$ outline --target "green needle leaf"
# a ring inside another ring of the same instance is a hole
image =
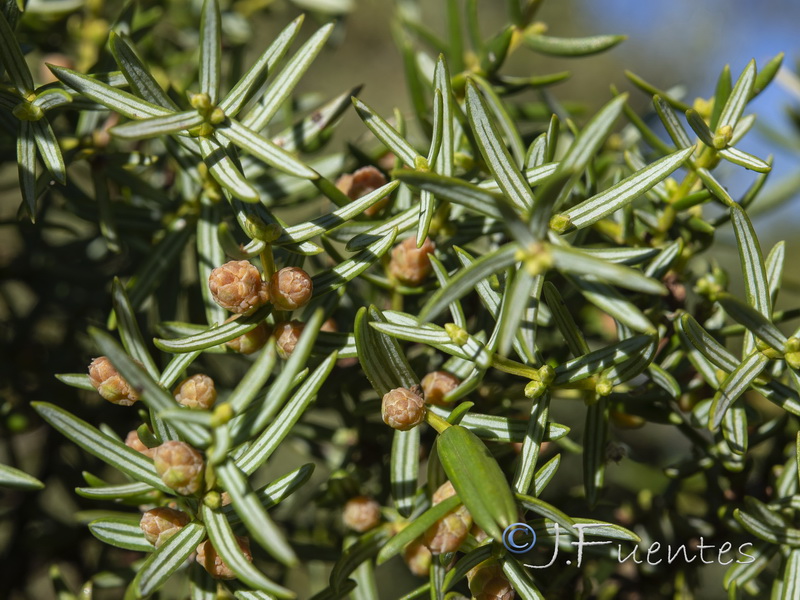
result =
[[[250,111],[242,122],[243,126],[258,133],[265,128],[289,96],[302,76],[306,73],[312,63],[324,46],[333,31],[334,24],[330,23],[319,29],[297,52],[273,81],[266,93],[262,96],[258,104]]]
[[[461,298],[474,289],[475,285],[482,280],[498,272],[514,263],[518,245],[514,243],[509,243],[493,251],[483,255],[467,268],[459,270],[446,287],[442,287],[430,297],[420,312],[418,317],[422,321],[430,321],[434,319],[453,302]]]
[[[421,535],[435,523],[449,512],[455,509],[462,504],[460,497],[456,495],[448,498],[433,506],[417,517],[408,525],[398,533],[389,539],[377,555],[377,564],[381,565],[398,553],[407,545]]]
[[[24,490],[37,490],[45,487],[44,483],[32,476],[18,469],[6,465],[0,464],[0,487],[3,487]]]
[[[154,378],[149,375],[147,371],[131,359],[125,351],[109,334],[94,328],[90,328],[90,333],[101,351],[111,362],[128,383],[141,393],[141,401],[158,414],[179,406],[174,397],[160,386]],[[174,421],[174,425],[178,432],[186,438],[194,447],[206,447],[210,441],[208,432],[200,426],[192,423]]]
[[[35,220],[37,195],[36,190],[36,137],[33,122],[29,121],[20,121],[19,137],[17,139],[17,157],[20,188],[23,197],[23,201],[32,220]]]
[[[145,119],[151,117],[171,115],[171,111],[141,99],[127,92],[118,89],[98,80],[63,67],[50,66],[50,70],[66,85],[92,100],[131,119]]]
[[[32,77],[28,68],[21,50],[16,40],[16,36],[3,11],[0,11],[0,60],[8,73],[12,82],[22,96],[26,96],[33,92],[34,87]]]
[[[186,131],[199,125],[203,122],[203,118],[196,110],[173,113],[172,114],[135,121],[114,127],[110,131],[114,136],[127,140],[141,140],[166,135],[171,135]]]
[[[300,419],[305,411],[316,398],[318,391],[329,375],[334,366],[337,359],[337,353],[335,352],[320,364],[310,376],[302,384],[283,409],[264,431],[253,441],[245,452],[236,459],[236,465],[245,473],[250,475],[269,458],[279,445],[288,435]]]
[[[33,132],[37,147],[46,167],[52,176],[62,185],[66,183],[66,172],[64,162],[57,138],[48,120],[43,118],[37,121],[31,122]]]
[[[255,188],[247,181],[228,154],[226,150],[216,139],[209,137],[199,137],[198,141],[203,159],[211,174],[218,183],[235,197],[247,202],[259,202],[259,195]]]
[[[575,139],[560,164],[559,171],[570,173],[581,173],[591,159],[595,156],[598,150],[610,133],[628,98],[627,94],[621,94],[612,100],[598,111]]]
[[[444,430],[437,439],[437,451],[443,467],[461,500],[470,512],[474,521],[491,537],[499,541],[504,529],[516,521],[518,512],[513,495],[503,472],[483,442],[468,429],[459,425],[453,425]]]
[[[279,529],[267,513],[258,495],[251,487],[244,473],[231,460],[227,460],[221,464],[216,466],[215,471],[225,489],[230,495],[234,511],[238,514],[251,536],[272,556],[280,562],[288,566],[292,566],[297,563],[297,557]]]
[[[202,524],[194,522],[188,524],[183,527],[150,555],[140,569],[131,585],[133,589],[137,591],[137,597],[147,597],[163,585],[166,581],[186,560],[195,550],[197,546],[205,536],[205,529]]]
[[[548,251],[552,257],[554,268],[567,273],[589,276],[594,279],[636,291],[650,294],[665,295],[667,291],[663,284],[633,268],[599,259],[576,249],[563,246],[548,245]]]
[[[693,145],[658,160],[600,193],[576,205],[564,213],[570,220],[570,224],[579,229],[595,223],[632,202],[670,175],[690,157],[694,150]]]
[[[114,547],[141,552],[151,553],[155,550],[154,545],[147,541],[139,524],[139,519],[132,517],[127,519],[117,518],[107,518],[97,519],[89,523],[88,527],[90,532],[99,540]]]
[[[240,581],[251,587],[271,594],[278,598],[292,599],[296,596],[293,592],[269,580],[248,561],[239,547],[229,523],[221,512],[213,510],[203,504],[201,509],[202,518],[206,526],[209,538],[213,546],[223,560],[237,576]]]
[[[562,38],[529,33],[523,36],[523,42],[531,49],[542,54],[564,57],[575,57],[591,55],[605,51],[612,48],[628,38],[624,35],[603,35],[579,38]]]
[[[740,76],[733,88],[721,112],[717,128],[718,133],[722,127],[729,126],[734,129],[743,112],[746,105],[751,98],[753,93],[756,76],[756,65],[754,60],[751,60]]]
[[[407,165],[410,167],[416,166],[418,158],[423,159],[406,140],[387,122],[376,113],[367,105],[357,98],[353,98],[353,103],[359,116],[364,123],[381,142]]]
[[[504,217],[496,206],[501,200],[499,196],[475,185],[458,178],[444,176],[433,173],[413,170],[401,169],[392,171],[392,176],[403,182],[431,193],[441,200],[446,200],[465,207],[478,214],[499,220]]]
[[[248,102],[261,86],[274,68],[280,61],[296,37],[305,17],[301,15],[284,28],[271,44],[218,105],[229,118],[234,118],[244,105]]]
[[[200,60],[199,75],[201,92],[208,95],[212,106],[218,104],[221,74],[221,18],[217,0],[205,0],[201,14],[200,35]]]
[[[472,80],[468,80],[466,90],[467,114],[477,142],[482,155],[498,184],[508,200],[520,214],[528,214],[533,207],[534,197],[530,187],[509,153],[492,118],[486,101],[476,85]]]
[[[169,494],[174,492],[165,485],[155,471],[152,460],[140,453],[130,448],[123,443],[103,433],[89,424],[57,406],[44,402],[35,402],[31,404],[39,415],[52,426],[83,449],[126,474],[137,480]]]
[[[319,177],[318,173],[306,165],[289,152],[245,126],[232,119],[227,127],[221,127],[216,130],[219,134],[269,165],[287,174],[306,179],[315,179]]]

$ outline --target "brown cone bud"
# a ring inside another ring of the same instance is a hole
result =
[[[302,332],[304,327],[303,323],[293,319],[292,321],[279,323],[275,325],[274,332],[276,336],[276,342],[279,354],[283,359],[287,359],[294,350]]]
[[[358,496],[348,500],[344,507],[343,516],[343,521],[346,527],[353,530],[361,533],[373,528],[379,524],[381,519],[380,505],[372,498],[365,496]]]
[[[140,439],[137,430],[132,430],[127,435],[125,441],[125,445],[151,458],[153,457],[154,449],[148,448]]]
[[[214,381],[208,376],[204,374],[195,374],[181,382],[174,391],[174,395],[177,401],[182,405],[191,409],[202,410],[209,410],[214,404],[217,397]]]
[[[423,542],[434,555],[442,554],[455,551],[464,541],[469,533],[472,523],[471,515],[466,507],[462,505],[449,512],[428,529],[423,536]],[[434,505],[456,494],[455,490],[451,483],[448,481],[437,489],[432,498]]]
[[[513,600],[515,597],[515,592],[509,581],[505,575],[500,565],[494,560],[490,559],[473,567],[467,574],[467,578],[469,583],[469,588],[473,597],[477,600]]]
[[[390,273],[399,281],[404,284],[414,286],[422,284],[432,271],[429,255],[434,252],[435,245],[427,236],[421,248],[417,248],[416,237],[412,236],[396,246],[392,251],[389,266]]]
[[[138,393],[118,372],[107,357],[102,356],[93,360],[89,367],[89,374],[90,382],[102,397],[112,403],[124,406],[130,406],[139,399]]]
[[[345,174],[338,178],[336,182],[336,187],[351,199],[355,200],[364,196],[374,191],[387,183],[387,180],[379,170],[372,166],[366,166],[357,170],[351,174]],[[365,210],[364,214],[370,217],[376,215],[388,204],[389,197],[380,200]]]
[[[234,313],[243,314],[251,312],[269,300],[268,291],[262,280],[258,269],[245,259],[241,261],[231,261],[213,270],[209,277],[209,288],[215,301],[222,307]]]
[[[405,561],[411,572],[415,575],[421,577],[428,577],[430,567],[432,560],[432,555],[429,549],[423,543],[421,538],[417,538],[405,548],[403,555]]]
[[[425,413],[425,407],[423,399],[417,394],[405,388],[396,388],[385,394],[382,400],[382,417],[384,422],[392,428],[403,431],[412,429],[423,421]]]
[[[233,572],[223,561],[209,540],[206,540],[197,546],[196,562],[203,566],[207,572],[217,579],[235,579],[236,575]],[[248,537],[236,536],[236,540],[246,559],[252,563],[252,555],[250,549]]]
[[[205,465],[202,455],[188,444],[178,441],[168,441],[155,448],[153,458],[156,470],[164,483],[170,488],[183,495],[190,495],[195,493],[201,488]]]
[[[270,300],[276,309],[286,311],[291,311],[305,306],[312,297],[313,285],[311,278],[304,270],[297,267],[286,267],[273,274],[269,282],[269,294]]]
[[[165,507],[159,507],[146,511],[142,516],[140,522],[140,527],[144,533],[146,539],[157,548],[161,546],[167,539],[176,533],[190,521],[189,516],[184,512]]]
[[[424,395],[425,402],[435,405],[444,406],[449,405],[444,400],[445,396],[460,384],[460,380],[453,375],[445,371],[435,371],[427,374],[421,381],[421,385]]]
[[[238,337],[228,341],[225,345],[234,351],[243,354],[251,354],[261,349],[265,344],[271,333],[271,329],[267,324],[262,322],[252,330]]]

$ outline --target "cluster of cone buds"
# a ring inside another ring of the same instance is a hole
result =
[[[196,547],[196,562],[200,564],[214,578],[227,580],[236,578],[235,574],[219,555],[209,539],[204,541]],[[252,563],[252,554],[250,550],[249,540],[247,537],[235,536],[239,547],[248,561]]]
[[[473,598],[476,600],[513,600],[515,597],[515,592],[511,584],[503,572],[502,568],[496,560],[490,559],[473,567],[467,574],[469,588]]]
[[[260,350],[266,343],[271,333],[271,328],[265,323],[261,321],[255,328],[244,334],[238,337],[228,341],[225,345],[232,350],[238,353],[248,355]]]
[[[228,262],[212,270],[209,279],[209,288],[215,302],[225,309],[238,314],[248,314],[269,301],[279,310],[290,311],[300,308],[308,303],[313,293],[313,284],[311,278],[304,270],[297,267],[286,267],[274,273],[268,282],[263,281],[257,268],[246,260]]]
[[[257,268],[245,259],[238,261],[231,261],[212,270],[209,279],[209,288],[215,302],[228,311],[239,314],[247,314],[266,303],[269,299],[268,291]]]
[[[423,543],[434,556],[456,551],[466,539],[472,526],[472,516],[466,508],[462,505],[447,513],[427,530],[423,536]],[[435,505],[455,495],[456,491],[449,480],[437,489],[432,498],[433,504]]]
[[[380,523],[381,517],[380,504],[371,497],[361,495],[352,498],[347,501],[344,507],[343,514],[343,522],[346,527],[357,532],[362,533],[374,528]]]
[[[382,418],[385,423],[396,430],[407,431],[417,426],[424,420],[425,412],[425,403],[420,394],[418,386],[414,386],[412,390],[405,388],[395,388],[384,395],[382,401]]]
[[[293,320],[286,322],[282,322],[275,325],[274,332],[278,353],[282,358],[287,359],[293,352],[298,342],[304,328],[304,324],[297,320]]]
[[[344,174],[337,179],[335,184],[337,188],[352,200],[358,199],[374,191],[387,183],[385,176],[376,168],[372,166],[365,166],[355,171],[351,174]],[[365,210],[364,215],[371,217],[379,213],[387,204],[389,200],[388,197],[380,200]]]
[[[93,360],[88,369],[90,382],[102,397],[112,403],[124,406],[130,406],[139,400],[139,394],[119,373],[107,357],[101,356]]]
[[[215,404],[217,397],[214,381],[209,376],[202,374],[195,374],[179,383],[174,392],[174,396],[178,403],[188,408],[198,410],[208,410]]]
[[[140,525],[146,539],[157,548],[183,527],[189,523],[190,519],[188,515],[181,511],[166,507],[158,507],[147,511],[141,516]]]
[[[405,285],[414,286],[420,285],[428,278],[432,271],[432,267],[429,256],[435,249],[434,243],[427,236],[418,249],[415,235],[411,236],[393,248],[389,265],[389,273],[397,280]]]
[[[155,448],[150,448],[143,443],[140,438],[137,430],[132,430],[127,434],[124,444],[130,448],[148,457],[152,458],[155,450]]]
[[[460,384],[460,380],[455,376],[445,371],[434,371],[425,375],[421,381],[421,387],[424,395],[424,399],[426,403],[435,405],[444,406],[448,405],[444,398]]]
[[[181,495],[191,495],[196,493],[201,489],[205,466],[204,460],[201,453],[185,442],[177,441],[167,441],[153,449],[153,459],[156,471],[166,485]]]

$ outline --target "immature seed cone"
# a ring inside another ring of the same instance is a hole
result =
[[[262,280],[258,269],[245,259],[241,261],[231,261],[213,270],[209,277],[209,288],[215,301],[222,307],[234,313],[243,314],[251,312],[269,300],[268,291]]]
[[[202,455],[188,444],[178,441],[168,441],[155,448],[153,458],[156,470],[164,483],[170,488],[183,495],[190,495],[195,493],[201,488],[205,465]]]
[[[270,335],[271,329],[267,324],[262,322],[250,331],[238,337],[228,341],[225,345],[234,351],[239,353],[249,355],[259,350],[264,346]]]
[[[423,543],[422,538],[417,538],[404,549],[403,557],[410,571],[415,575],[421,577],[428,577],[430,567],[432,560],[432,555],[429,549]]]
[[[423,542],[434,555],[442,554],[455,551],[464,541],[469,533],[472,523],[472,519],[468,510],[462,505],[448,513],[428,529],[423,536]],[[452,496],[456,493],[451,483],[448,481],[437,489],[432,498],[434,505]]]
[[[214,381],[208,376],[204,374],[196,374],[184,380],[175,388],[174,395],[177,401],[182,405],[191,409],[202,410],[210,409],[215,403],[217,396]]]
[[[372,166],[366,166],[357,170],[351,174],[345,174],[339,177],[336,182],[336,187],[351,199],[355,200],[364,196],[374,191],[387,183],[386,179],[382,173],[376,168]],[[383,198],[364,211],[364,215],[372,217],[378,213],[385,207],[389,200],[388,198]]]
[[[474,567],[467,573],[467,577],[469,584],[469,588],[474,599],[479,600],[513,600],[515,597],[515,592],[509,581],[506,577],[500,565],[495,560],[491,559]]]
[[[144,533],[146,539],[157,548],[161,546],[167,539],[176,533],[183,527],[189,523],[190,519],[186,513],[166,507],[158,507],[147,511],[142,516],[140,522],[140,527]]]
[[[382,400],[382,417],[384,422],[392,428],[403,431],[412,429],[423,421],[425,413],[425,407],[423,399],[417,394],[405,388],[396,388],[385,394]]]
[[[102,397],[112,403],[124,406],[130,406],[136,402],[139,398],[138,393],[118,372],[107,357],[102,356],[93,360],[89,367],[89,372],[90,382]]]
[[[442,406],[446,406],[449,404],[443,400],[445,396],[460,384],[460,380],[453,375],[445,371],[435,371],[429,373],[422,378],[421,385],[424,395],[425,402],[430,404]]]
[[[196,551],[196,561],[205,568],[207,572],[217,579],[235,579],[236,575],[233,572],[225,563],[217,553],[210,540],[206,540],[198,545]],[[236,540],[246,559],[252,563],[252,555],[250,549],[248,537],[236,536]]]
[[[389,266],[389,271],[397,280],[406,285],[415,286],[422,284],[432,271],[429,255],[435,251],[435,244],[426,236],[421,248],[417,248],[416,237],[412,236],[396,246],[392,251]]]
[[[128,431],[125,441],[125,445],[151,458],[153,457],[154,451],[155,449],[148,448],[140,439],[137,430]]]
[[[373,528],[380,523],[381,517],[380,506],[378,502],[371,498],[363,495],[354,497],[347,501],[344,507],[343,516],[343,521],[346,527],[353,530],[361,533]]]
[[[276,343],[279,355],[284,359],[288,358],[294,350],[302,332],[304,327],[303,323],[293,319],[292,321],[279,323],[275,325],[274,332],[276,336]]]
[[[290,311],[300,308],[306,305],[312,297],[313,285],[311,278],[304,270],[297,267],[286,267],[273,274],[269,282],[269,297],[274,307],[279,310]]]

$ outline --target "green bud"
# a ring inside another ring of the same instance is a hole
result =
[[[254,214],[247,214],[242,222],[242,226],[248,236],[252,239],[263,241],[267,243],[271,243],[278,239],[282,233],[282,229],[280,225],[276,223],[267,224],[261,218]]]
[[[719,150],[724,148],[730,143],[733,133],[733,128],[729,125],[725,125],[716,132],[713,138],[713,144],[715,149]]]
[[[224,111],[219,107],[215,107],[212,111],[209,117],[209,122],[213,125],[218,125],[224,122],[226,118]]]
[[[554,369],[549,365],[544,365],[538,370],[541,381],[546,384],[552,383],[555,378],[556,374]]]
[[[226,403],[216,406],[212,414],[212,418],[211,423],[212,427],[219,427],[224,425],[228,422],[235,416],[232,408],[230,404],[226,402]]]
[[[459,346],[463,346],[467,344],[469,340],[469,335],[467,331],[453,323],[447,323],[444,327],[448,335],[455,344]]]
[[[600,396],[606,396],[610,395],[613,389],[613,384],[606,379],[602,379],[596,384],[595,388],[595,392]]]
[[[38,106],[28,102],[22,102],[13,108],[12,113],[17,119],[24,121],[37,121],[44,117],[44,111]]]
[[[414,169],[425,172],[430,171],[430,166],[426,158],[418,155],[415,159]]]
[[[527,398],[538,398],[547,390],[548,386],[544,383],[536,380],[532,380],[525,386],[524,393]]]
[[[556,232],[562,234],[568,231],[571,227],[571,218],[566,214],[560,213],[553,216],[550,221],[550,228]]]
[[[213,489],[204,495],[203,500],[204,505],[213,510],[219,509],[222,505],[222,498],[221,493]]]
[[[190,99],[190,103],[192,107],[200,112],[205,112],[211,110],[212,106],[211,100],[208,94],[204,93],[200,93],[191,95]]]
[[[800,338],[792,336],[787,341],[785,345],[785,352],[790,353],[796,352],[800,352]]]

